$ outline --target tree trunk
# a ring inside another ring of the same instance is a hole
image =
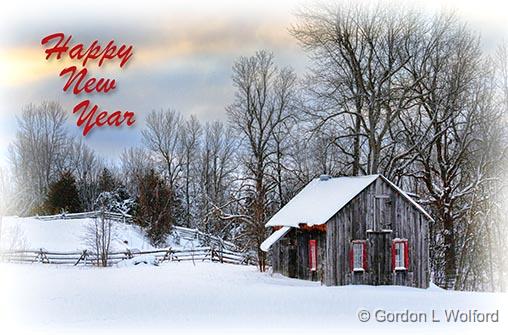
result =
[[[444,265],[445,277],[444,288],[449,289],[453,289],[455,285],[456,277],[456,266],[455,243],[454,224],[453,219],[450,214],[445,212],[443,216],[443,225],[444,255]]]
[[[352,176],[358,176],[360,171],[360,134],[361,120],[359,115],[355,115],[355,131],[353,149],[353,159],[352,172]],[[357,113],[361,113],[360,108],[357,103]]]

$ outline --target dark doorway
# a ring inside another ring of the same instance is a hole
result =
[[[383,231],[381,232],[367,232],[368,242],[369,266],[370,279],[372,285],[392,285],[391,266],[391,231]]]
[[[289,241],[288,248],[288,277],[293,278],[298,278],[298,256],[297,258],[298,247],[296,234],[296,230],[292,229],[295,230],[290,233],[292,234],[288,234]]]

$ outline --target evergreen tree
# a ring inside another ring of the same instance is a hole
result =
[[[109,169],[108,168],[104,168],[100,176],[99,175],[98,188],[99,188],[98,193],[107,192],[111,192],[115,190],[117,186],[117,183],[113,175]]]
[[[167,235],[169,234],[174,223],[174,214],[172,210],[175,200],[173,191],[167,186],[162,178],[153,170],[138,178],[138,198],[137,205],[134,212],[134,222],[139,225],[145,228],[152,243],[156,246],[160,246],[164,245]]]
[[[50,185],[46,202],[45,207],[51,214],[56,214],[62,211],[73,213],[81,211],[81,207],[75,179],[71,172],[65,170],[61,175],[59,180]]]

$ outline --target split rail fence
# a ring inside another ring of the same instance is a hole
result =
[[[160,263],[167,261],[206,261],[235,264],[243,264],[245,265],[254,264],[254,261],[248,254],[210,247],[202,247],[189,250],[175,250],[169,248],[145,251],[137,251],[112,252],[108,254],[108,264],[113,265],[123,260],[131,259],[138,256],[151,255]],[[42,263],[46,264],[79,265],[97,265],[100,258],[96,253],[88,250],[84,250],[80,252],[57,252],[41,249],[37,250],[22,250],[0,251],[0,260],[5,262],[24,263]]]
[[[144,251],[134,250],[127,250],[120,252],[109,252],[108,257],[108,264],[113,265],[123,260],[131,259],[138,256],[152,255],[159,263],[169,261],[206,261],[247,265],[256,263],[254,257],[248,253],[240,252],[235,244],[225,241],[220,238],[202,232],[196,229],[174,226],[172,234],[177,238],[191,240],[197,240],[202,247],[197,247],[190,249],[176,249],[168,248]],[[8,250],[0,251],[0,261],[20,263],[37,263],[71,265],[97,265],[101,256],[90,250],[67,252],[51,251],[41,248],[37,250]],[[37,219],[46,221],[62,219],[75,219],[96,218],[101,214],[112,220],[132,224],[132,216],[116,213],[85,212],[81,213],[64,214],[48,216],[38,216]]]

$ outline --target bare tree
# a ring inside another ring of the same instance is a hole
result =
[[[114,224],[114,221],[109,218],[106,214],[105,207],[102,205],[98,215],[94,220],[90,222],[87,228],[85,239],[90,248],[93,250],[97,258],[97,266],[103,267],[107,267],[111,248],[111,242],[116,236]]]
[[[182,171],[182,146],[181,144],[182,140],[181,127],[183,126],[181,114],[173,110],[152,111],[146,118],[146,127],[142,132],[144,142],[147,148],[157,155],[162,161],[164,168],[165,176],[171,189],[175,189],[177,183],[181,177]]]
[[[505,219],[507,210],[501,205],[506,202],[508,150],[508,137],[506,119],[502,116],[506,115],[507,108],[503,101],[503,93],[502,86],[497,85],[502,82],[503,71],[496,73],[495,69],[502,69],[501,58],[494,62],[487,62],[486,71],[496,76],[485,76],[481,86],[477,91],[481,93],[478,100],[479,120],[463,169],[471,171],[464,179],[464,185],[475,185],[474,191],[464,193],[458,198],[460,210],[455,212],[465,211],[462,217],[459,217],[457,227],[457,276],[455,288],[462,290],[475,290],[504,291],[506,282],[506,262],[503,256],[507,251]]]
[[[13,205],[13,190],[10,182],[11,178],[9,175],[8,171],[1,167],[0,168],[0,250],[27,250],[28,244],[24,232],[20,225],[15,224],[13,225],[6,225],[3,220],[4,215],[10,213],[14,210]]]
[[[418,153],[413,176],[422,182],[427,196],[426,202],[431,206],[436,222],[431,228],[433,258],[435,262],[434,267],[437,282],[445,288],[454,288],[457,275],[457,241],[458,224],[468,209],[467,196],[475,192],[479,184],[486,180],[481,167],[470,164],[469,157],[477,155],[474,144],[478,141],[480,126],[483,121],[481,117],[484,112],[482,102],[490,92],[483,82],[484,75],[479,66],[481,54],[478,38],[459,24],[453,16],[439,18],[434,24],[434,28],[429,45],[438,45],[431,50],[424,64],[419,64],[414,71],[425,72],[425,77],[417,84],[420,100],[417,119],[419,124],[406,130],[406,136]]]
[[[125,185],[130,195],[137,196],[138,194],[138,181],[139,177],[147,174],[150,170],[155,169],[156,164],[151,153],[143,148],[135,148],[129,148],[123,151],[121,155],[121,167],[120,165],[121,174],[125,180]]]
[[[7,172],[4,168],[0,167],[0,242],[2,237],[2,228],[3,216],[11,210],[12,198],[13,194],[11,185],[8,181],[8,177]]]
[[[310,54],[313,61],[312,72],[307,79],[308,95],[307,113],[315,120],[315,130],[325,134],[325,138],[338,147],[346,158],[343,164],[350,168],[351,175],[378,173],[382,172],[390,178],[396,160],[403,159],[406,154],[401,152],[397,141],[390,136],[402,111],[412,107],[415,97],[413,86],[421,79],[405,69],[411,59],[413,48],[416,44],[420,26],[415,12],[397,10],[379,5],[371,6],[349,3],[335,6],[324,6],[300,12],[298,23],[292,27],[291,31],[301,44]]]
[[[481,101],[482,113],[477,138],[474,145],[476,149],[468,158],[483,176],[483,180],[470,195],[467,200],[470,205],[465,216],[463,229],[459,230],[459,245],[461,252],[458,261],[458,272],[456,288],[463,290],[473,290],[506,291],[507,262],[504,256],[508,250],[508,246],[506,242],[507,229],[504,223],[508,213],[505,208],[508,185],[508,154],[508,135],[505,130],[507,126],[505,116],[508,110],[508,56],[506,44],[502,43],[497,50],[494,59],[487,63],[487,73],[493,73],[492,77],[488,76],[484,83],[492,94],[484,94]]]
[[[184,212],[183,223],[188,227],[195,227],[197,224],[195,220],[196,219],[197,211],[195,199],[198,197],[199,169],[199,151],[201,143],[202,127],[196,117],[192,116],[183,123],[183,129],[181,137],[182,153],[182,168]]]
[[[217,235],[223,238],[228,238],[231,232],[229,223],[224,222],[214,215],[214,211],[216,207],[221,207],[229,202],[233,199],[235,174],[237,167],[236,161],[238,144],[231,128],[224,125],[223,123],[217,121],[205,124],[199,163],[200,170],[199,189],[198,196],[196,200],[200,210],[198,216],[201,224],[199,228],[206,232]],[[229,207],[224,210],[230,210],[233,208]]]
[[[68,139],[65,130],[66,115],[61,106],[54,102],[43,102],[38,106],[31,104],[24,107],[22,114],[18,119],[18,129],[15,140],[10,147],[10,155],[13,171],[16,171],[15,177],[18,190],[18,207],[21,213],[26,214],[31,211],[36,210],[41,206],[49,186],[62,171],[61,169],[64,164]]]
[[[288,164],[290,157],[292,142],[293,139],[291,134],[296,128],[296,124],[298,121],[296,113],[297,109],[296,103],[297,101],[296,76],[291,70],[286,68],[280,72],[279,77],[274,80],[274,96],[279,109],[285,109],[286,113],[281,119],[274,122],[270,150],[274,153],[268,157],[269,170],[267,180],[270,187],[274,189],[273,202],[268,205],[274,210],[278,210],[289,200],[292,193],[290,189],[291,169]]]
[[[263,51],[259,51],[250,58],[242,57],[233,65],[233,80],[236,91],[234,103],[227,107],[231,123],[238,131],[244,141],[243,146],[244,151],[243,163],[246,169],[246,175],[243,185],[243,195],[241,199],[244,203],[246,214],[250,219],[245,227],[249,239],[247,243],[258,252],[258,261],[260,270],[264,272],[266,264],[266,255],[258,248],[266,236],[264,224],[269,212],[269,194],[272,190],[268,177],[269,164],[274,153],[273,148],[274,134],[282,123],[291,117],[291,106],[288,100],[295,85],[295,77],[291,69],[280,69],[273,64],[273,54]]]
[[[95,201],[99,193],[98,190],[98,182],[100,173],[104,167],[104,163],[101,158],[81,140],[73,140],[68,149],[69,169],[75,176],[79,195],[82,206],[85,211],[92,211],[95,204]]]

